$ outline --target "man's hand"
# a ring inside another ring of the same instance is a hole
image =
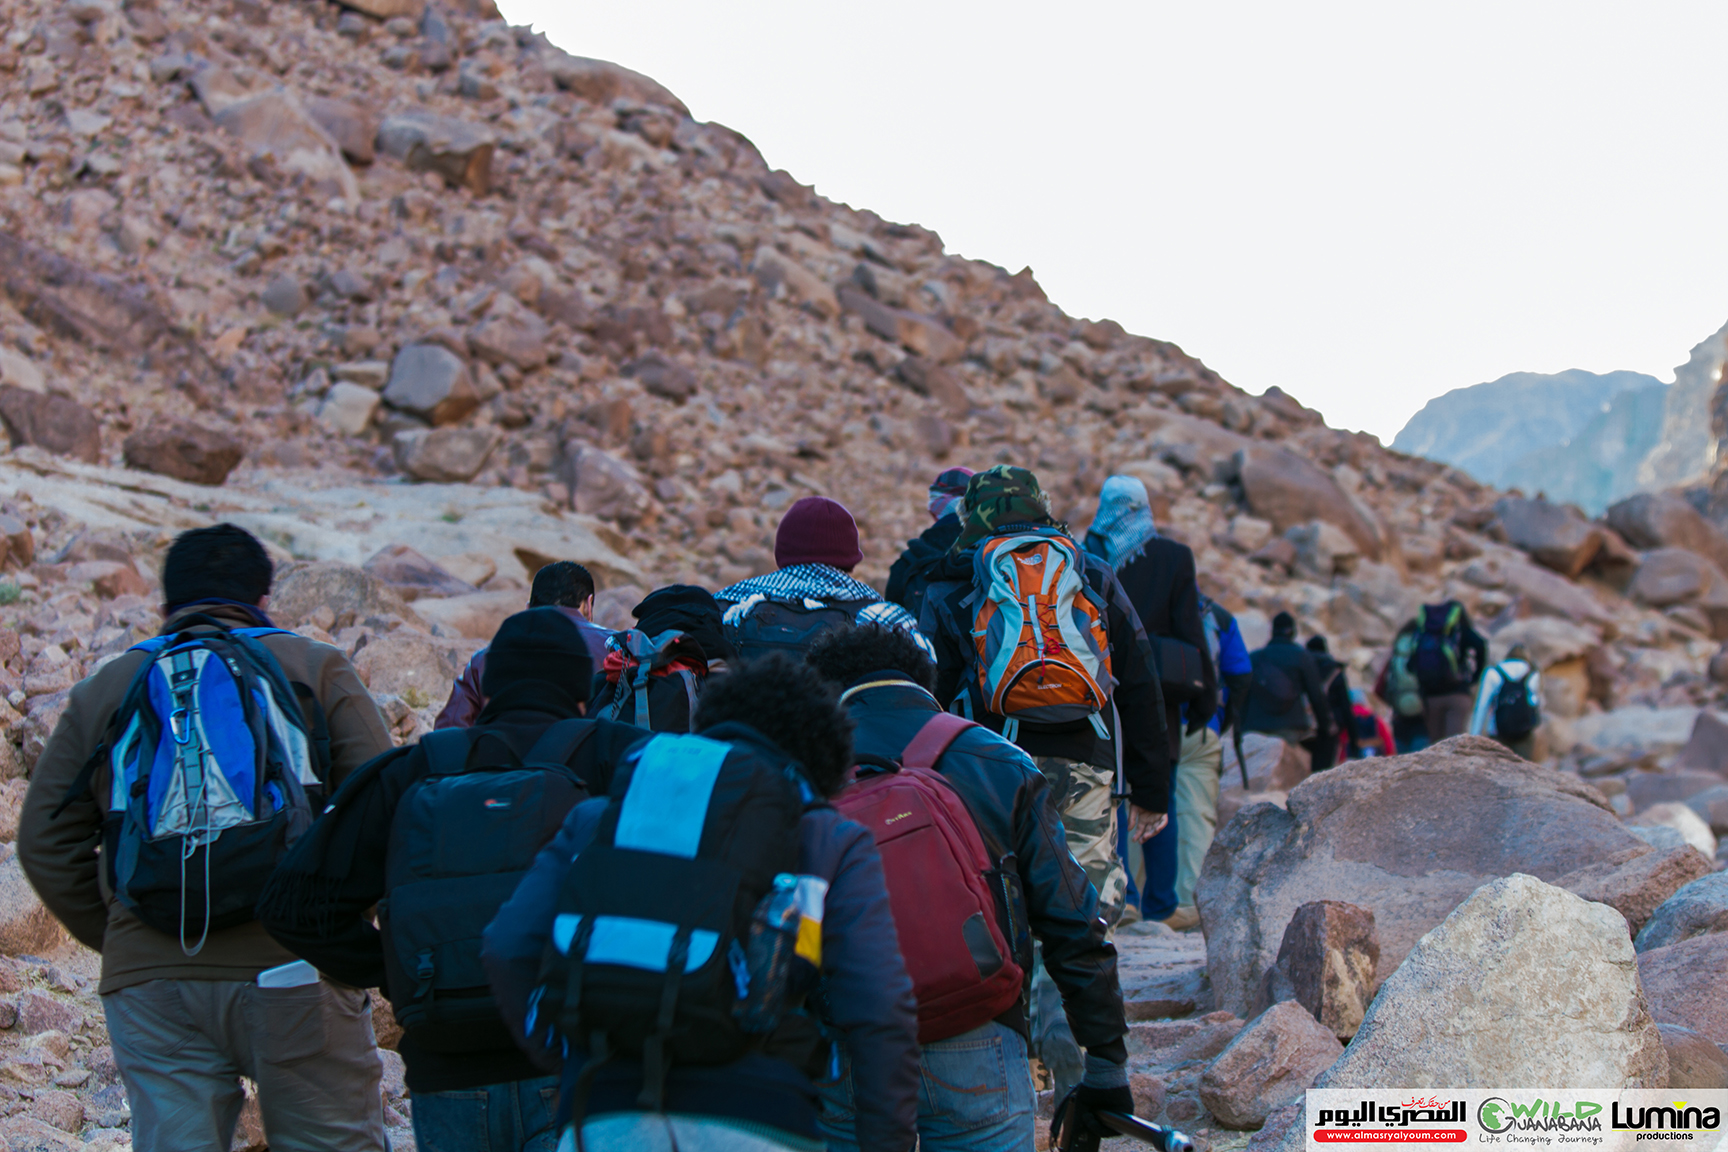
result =
[[[1130,822],[1127,835],[1134,841],[1144,843],[1159,833],[1168,823],[1167,814],[1151,812],[1130,803]]]

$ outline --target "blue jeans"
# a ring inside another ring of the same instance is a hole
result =
[[[920,1152],[1032,1152],[1034,1147],[1035,1103],[1025,1042],[1017,1032],[999,1023],[993,1022],[960,1036],[924,1045],[921,1054],[921,1080],[918,1123]],[[848,1060],[836,1081],[818,1084],[823,1106],[821,1125],[831,1152],[858,1152],[852,1079]]]
[[[418,1152],[555,1152],[559,1137],[553,1126],[558,1083],[556,1076],[488,1085],[471,1089],[411,1093],[411,1111]]]
[[[1173,803],[1166,825],[1160,832],[1141,846],[1144,863],[1144,886],[1137,884],[1130,874],[1131,895],[1129,900],[1136,903],[1146,920],[1165,920],[1177,910],[1176,879],[1178,860],[1178,820]],[[1127,814],[1126,805],[1118,823],[1118,853],[1125,861],[1128,857]]]

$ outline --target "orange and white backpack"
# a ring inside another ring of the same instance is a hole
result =
[[[1114,687],[1105,607],[1085,580],[1083,553],[1073,540],[1054,528],[1032,526],[983,542],[974,555],[971,634],[978,685],[985,709],[1005,718],[1003,736],[1014,741],[1021,722],[1060,724],[1088,719],[1103,740],[1111,739],[1100,715]]]

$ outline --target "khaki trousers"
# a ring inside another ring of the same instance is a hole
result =
[[[374,1043],[367,993],[324,981],[300,987],[264,989],[251,982],[159,978],[101,996],[114,1054],[131,1106],[131,1145],[135,1152],[228,1152],[243,1104],[242,1075],[255,1081],[263,1126],[272,1152],[384,1152],[386,1147],[380,1091],[382,1065]]]
[[[1193,736],[1184,736],[1173,782],[1173,810],[1176,816],[1177,858],[1175,893],[1179,908],[1195,906],[1194,892],[1202,862],[1215,834],[1222,762],[1222,744],[1218,735],[1208,727]]]

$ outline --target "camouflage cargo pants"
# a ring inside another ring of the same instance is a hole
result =
[[[1099,912],[1109,926],[1116,926],[1126,906],[1127,874],[1116,847],[1117,807],[1111,799],[1114,772],[1084,763],[1052,757],[1033,758],[1049,785],[1065,830],[1067,846],[1099,894]]]
[[[1064,827],[1067,847],[1099,893],[1099,913],[1111,927],[1121,918],[1126,904],[1127,872],[1116,850],[1116,806],[1111,799],[1113,772],[1084,763],[1053,757],[1035,757],[1035,762],[1047,781]],[[1030,1022],[1034,1053],[1049,1072],[1059,1101],[1079,1081],[1084,1071],[1082,1055],[1071,1032],[1057,987],[1044,969],[1040,947],[1031,989]]]

